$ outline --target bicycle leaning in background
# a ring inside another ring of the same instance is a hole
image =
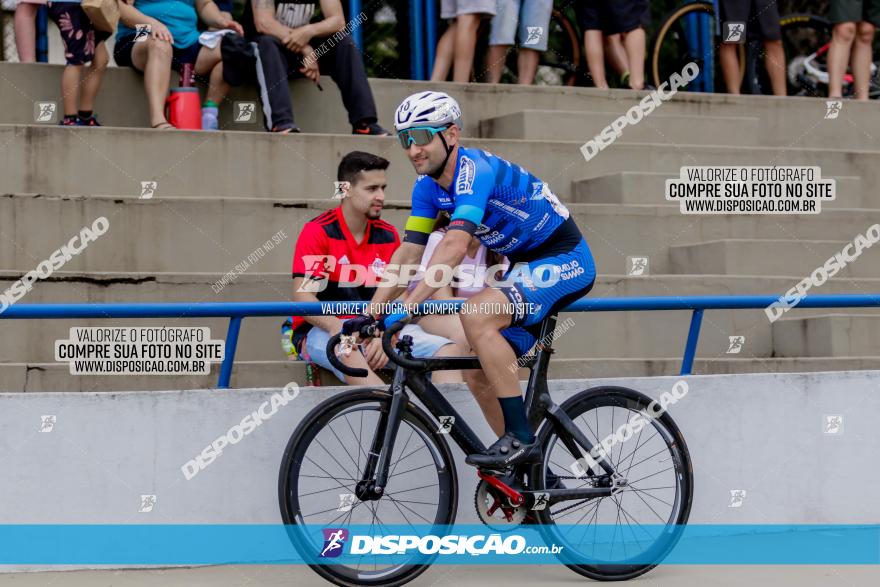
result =
[[[693,495],[693,477],[689,453],[682,434],[666,410],[655,411],[658,403],[636,391],[618,386],[601,386],[578,392],[558,406],[547,388],[547,376],[556,317],[553,313],[543,320],[537,353],[523,360],[531,372],[524,397],[530,425],[536,431],[543,453],[542,461],[503,471],[480,470],[474,499],[479,520],[499,533],[530,523],[548,543],[565,546],[556,558],[578,574],[598,580],[626,580],[647,572],[662,560],[676,544],[689,516]],[[322,549],[322,539],[306,529],[368,525],[376,531],[395,525],[448,526],[455,522],[459,498],[458,473],[447,438],[451,438],[466,455],[485,451],[485,447],[470,426],[427,378],[435,370],[481,368],[477,357],[413,358],[411,337],[403,336],[395,345],[392,341],[407,319],[396,321],[382,335],[383,350],[397,367],[389,389],[363,388],[342,392],[321,403],[306,415],[287,443],[279,473],[279,507],[291,541],[305,561],[323,577],[338,585],[401,585],[423,573],[438,555],[416,554],[405,562],[383,563],[380,555],[359,555],[358,563],[338,564],[315,558]],[[355,334],[349,321],[328,343],[328,357],[341,372],[360,377],[366,372],[348,367],[336,357],[336,344],[351,350],[356,334],[366,338],[378,335],[385,322],[366,324]],[[408,389],[427,408],[427,412],[412,401]],[[341,497],[349,498],[345,508],[339,505]],[[619,430],[630,425],[628,437]],[[635,434],[640,413],[643,421]],[[593,450],[599,444],[609,450]]]

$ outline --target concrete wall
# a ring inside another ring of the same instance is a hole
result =
[[[73,394],[2,394],[2,466],[6,473],[0,482],[0,517],[6,524],[77,523],[280,523],[277,499],[278,468],[287,439],[305,413],[340,388],[304,388],[297,398],[188,482],[179,470],[182,465],[279,389],[259,389]],[[880,371],[832,373],[689,376],[690,393],[670,410],[685,437],[693,459],[696,491],[691,521],[697,523],[880,523],[880,503],[871,492],[880,482],[880,471],[874,465],[880,433],[874,418],[880,411]],[[632,387],[654,397],[671,388],[677,376],[638,379],[555,380],[550,386],[557,403],[583,389],[607,382]],[[460,481],[458,522],[476,522],[472,498],[477,478],[456,447]],[[444,391],[452,403],[486,441],[493,440],[467,390],[452,386]],[[824,415],[843,415],[843,435],[823,434]],[[141,494],[156,494],[158,503],[151,513],[138,513]],[[748,490],[742,508],[728,508],[732,489]],[[39,432],[42,415],[57,416],[52,432]]]

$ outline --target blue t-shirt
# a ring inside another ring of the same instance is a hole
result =
[[[198,17],[195,7],[195,0],[134,0],[134,7],[145,15],[154,18],[164,24],[169,30],[174,40],[173,44],[175,48],[185,48],[197,44],[200,32],[197,27]],[[117,39],[136,34],[136,30],[119,21]]]
[[[550,190],[548,185],[522,167],[482,150],[459,147],[453,183],[448,191],[426,176],[419,176],[414,186],[412,196],[412,212],[406,227],[408,231],[429,232],[440,210],[452,211],[452,221],[465,220],[477,226],[474,235],[489,249],[508,256],[533,250],[543,243],[569,216],[569,211]]]

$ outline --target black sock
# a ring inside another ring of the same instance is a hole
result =
[[[515,397],[503,398],[498,399],[503,413],[505,426],[505,432],[513,435],[521,441],[526,443],[530,443],[534,442],[534,436],[530,430],[526,415],[523,399],[520,395]]]
[[[78,110],[78,115],[80,119],[88,119],[92,117],[93,111],[88,111]]]

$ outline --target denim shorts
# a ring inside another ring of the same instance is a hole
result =
[[[483,14],[496,15],[496,0],[441,0],[441,19],[452,19],[458,16],[466,14]]]
[[[327,357],[326,348],[331,335],[324,330],[313,326],[307,334],[304,346],[303,359],[315,363],[332,372],[341,382],[345,382],[345,376],[331,364]],[[444,337],[427,333],[420,326],[409,324],[400,331],[399,336],[410,335],[413,340],[413,356],[417,358],[424,357],[433,357],[439,349],[448,344],[452,344],[452,341]]]
[[[489,38],[489,45],[514,45],[517,37],[519,42],[519,46],[541,52],[547,50],[550,18],[553,6],[553,0],[497,0],[497,13],[491,21],[491,30]]]

